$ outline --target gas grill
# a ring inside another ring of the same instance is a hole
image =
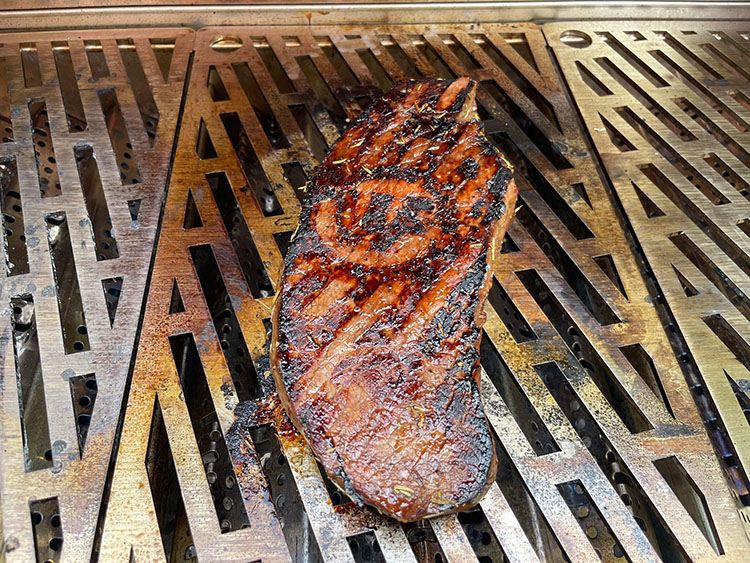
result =
[[[0,561],[345,561],[370,562],[750,560],[750,157],[750,8],[741,2],[686,11],[666,3],[637,8],[567,7],[562,3],[435,3],[379,5],[149,6],[87,1],[79,11],[60,1],[43,2],[32,12],[12,0],[0,18],[0,183],[4,252],[0,283]],[[309,177],[352,118],[383,92],[408,79],[469,76],[478,81],[477,105],[487,136],[515,166],[520,204],[493,274],[481,349],[483,399],[500,460],[497,481],[477,508],[405,526],[351,501],[329,481],[279,404],[269,366],[270,312]]]

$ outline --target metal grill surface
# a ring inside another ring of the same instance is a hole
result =
[[[177,29],[0,34],[0,196],[5,251],[0,276],[0,294],[4,303],[0,317],[0,478],[2,551],[0,558],[17,561],[81,561],[90,558],[149,268],[165,189],[180,100],[194,35],[193,30]]]
[[[673,319],[687,346],[682,352],[687,379],[715,437],[723,464],[734,482],[744,526],[750,529],[750,500],[747,478],[750,461],[748,438],[750,415],[750,194],[750,40],[746,24],[650,24],[637,26],[592,23],[546,26],[545,33],[556,54],[592,138],[641,248],[650,263],[654,278],[669,305]]]
[[[338,561],[489,560],[616,560],[747,559],[750,555],[735,505],[685,378],[691,372],[677,360],[654,302],[662,300],[644,275],[604,184],[538,26],[493,24],[468,26],[268,27],[203,28],[197,34],[191,75],[142,329],[103,526],[100,557],[148,561],[157,559]],[[516,166],[521,202],[494,274],[482,351],[484,403],[498,442],[500,477],[477,510],[404,527],[350,503],[324,479],[304,442],[282,415],[268,369],[269,315],[289,239],[295,228],[307,178],[346,125],[374,97],[402,80],[427,76],[449,78],[467,74],[480,82],[479,110],[489,136]]]
[[[623,202],[637,238],[633,238],[578,121],[578,110],[588,121],[602,100],[626,107],[655,94],[636,76],[641,89],[609,99],[597,93],[572,104],[538,25],[485,24],[425,26],[331,26],[203,28],[195,36],[194,55],[134,368],[122,420],[121,438],[104,498],[98,488],[84,517],[68,504],[79,495],[10,490],[4,462],[3,523],[6,541],[9,515],[18,520],[16,554],[33,552],[32,515],[40,530],[64,533],[52,560],[79,560],[84,552],[72,548],[77,526],[102,524],[94,546],[100,560],[305,561],[555,561],[748,560],[750,553],[737,509],[747,491],[737,462],[732,467],[721,419],[710,418],[715,389],[696,387],[691,363],[702,343],[689,337],[661,277],[662,254],[651,254],[627,201]],[[481,353],[483,401],[496,437],[500,462],[499,478],[478,508],[406,527],[352,503],[323,476],[304,441],[285,418],[270,376],[268,354],[271,306],[309,177],[348,122],[379,93],[408,78],[473,76],[481,85],[477,100],[487,135],[516,167],[520,206],[494,270]],[[5,359],[3,429],[13,424],[14,440],[4,429],[3,446],[24,469],[18,404],[12,359]],[[582,71],[587,88],[615,89],[598,71],[577,70],[582,34],[561,35],[552,25],[553,43],[567,73]],[[131,138],[139,131],[142,152],[148,151],[149,103],[121,103]],[[26,157],[27,191],[45,204],[65,196],[65,170],[61,168],[63,196],[38,197],[33,155]],[[673,97],[683,97],[709,116],[692,86],[670,80]],[[606,50],[596,30],[619,36],[617,24],[586,31],[594,48]],[[163,94],[176,115],[180,92],[175,82]],[[106,417],[113,433],[117,409],[99,412],[102,390],[92,415]],[[58,374],[43,357],[44,382],[60,386]],[[125,254],[113,205],[107,191],[121,262]],[[726,164],[736,155],[721,144],[710,150]],[[64,390],[80,401],[88,379]],[[621,196],[612,157],[603,161]],[[682,261],[674,265],[695,285],[694,274]],[[117,122],[109,97],[96,101]],[[723,311],[727,324],[741,334],[735,315]],[[94,227],[86,244],[106,242]],[[745,69],[721,46],[730,68]],[[13,110],[31,111],[24,94]],[[161,98],[155,99],[160,112],[158,144],[164,119]],[[736,118],[743,108],[722,98]],[[86,305],[90,288],[81,279],[80,291]],[[5,73],[18,81],[24,77],[20,67]],[[605,112],[608,127],[626,128]],[[129,329],[133,332],[138,305],[132,305]],[[91,173],[71,159],[68,170]],[[32,322],[19,316],[12,326],[23,328]],[[693,136],[707,137],[683,118]],[[118,270],[99,279],[132,275]],[[58,312],[53,292],[48,315]],[[9,236],[7,250],[22,246]],[[737,403],[725,382],[722,393]],[[622,141],[641,147],[632,134]],[[726,190],[731,207],[740,200]],[[64,92],[65,108],[76,100]],[[107,456],[96,469],[104,476]],[[79,215],[88,209],[79,195]],[[714,443],[703,427],[706,416]],[[603,138],[591,132],[598,149]]]

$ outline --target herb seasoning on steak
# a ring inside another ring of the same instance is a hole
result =
[[[477,503],[495,479],[497,465],[492,434],[480,400],[479,342],[495,253],[512,218],[517,194],[510,167],[484,135],[474,107],[475,82],[463,77],[455,81],[429,80],[400,84],[373,104],[348,128],[316,172],[308,188],[297,231],[286,256],[284,272],[273,313],[272,370],[287,413],[308,442],[333,482],[358,503],[365,503],[400,521],[413,521],[463,509]]]

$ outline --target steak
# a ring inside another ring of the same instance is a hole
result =
[[[453,81],[429,80],[400,84],[370,106],[348,128],[315,173],[302,208],[299,226],[285,258],[285,269],[274,308],[271,365],[281,400],[291,420],[309,443],[331,480],[357,503],[365,503],[400,521],[414,521],[475,505],[494,481],[497,466],[493,437],[481,403],[479,345],[495,252],[512,218],[517,193],[510,166],[485,137],[474,107],[476,82],[463,78]]]

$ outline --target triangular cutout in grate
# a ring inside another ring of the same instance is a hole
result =
[[[621,278],[614,262],[614,260],[610,254],[604,254],[606,255],[595,256],[593,259],[599,267],[626,299],[628,298]]]
[[[149,38],[150,43],[165,83],[168,83],[169,71],[171,66],[173,53],[175,48],[176,38]]]
[[[204,226],[196,203],[191,189],[188,193],[185,215],[182,228],[187,229],[195,228]]]
[[[123,281],[122,276],[113,278],[102,280],[102,284],[105,296],[106,304],[111,327],[113,326],[118,305],[122,289]]]
[[[137,225],[139,213],[140,213],[141,199],[136,199],[132,200],[128,200],[128,205],[129,211],[131,218],[131,227]]]
[[[173,282],[171,297],[170,301],[169,314],[181,313],[185,311],[185,307],[178,284],[176,277]]]
[[[672,264],[672,267],[678,280],[680,283],[684,293],[688,297],[694,296],[700,294],[700,293],[690,281]]]
[[[633,181],[631,183],[648,218],[651,218],[660,216],[664,216],[666,214],[642,191]]]
[[[533,54],[527,39],[525,33],[505,33],[501,34],[506,41],[538,74],[539,70]]]
[[[80,457],[83,457],[85,443],[97,395],[98,387],[95,374],[90,374],[82,376],[74,376],[69,378],[69,382],[72,400],[79,446]]]
[[[581,196],[581,197],[587,204],[591,209],[592,207],[591,202],[585,187],[583,183],[572,183],[571,186],[577,194]]]
[[[214,146],[203,118],[201,118],[199,127],[198,138],[196,144],[196,153],[199,159],[203,160],[204,159],[216,158],[217,154]]]

